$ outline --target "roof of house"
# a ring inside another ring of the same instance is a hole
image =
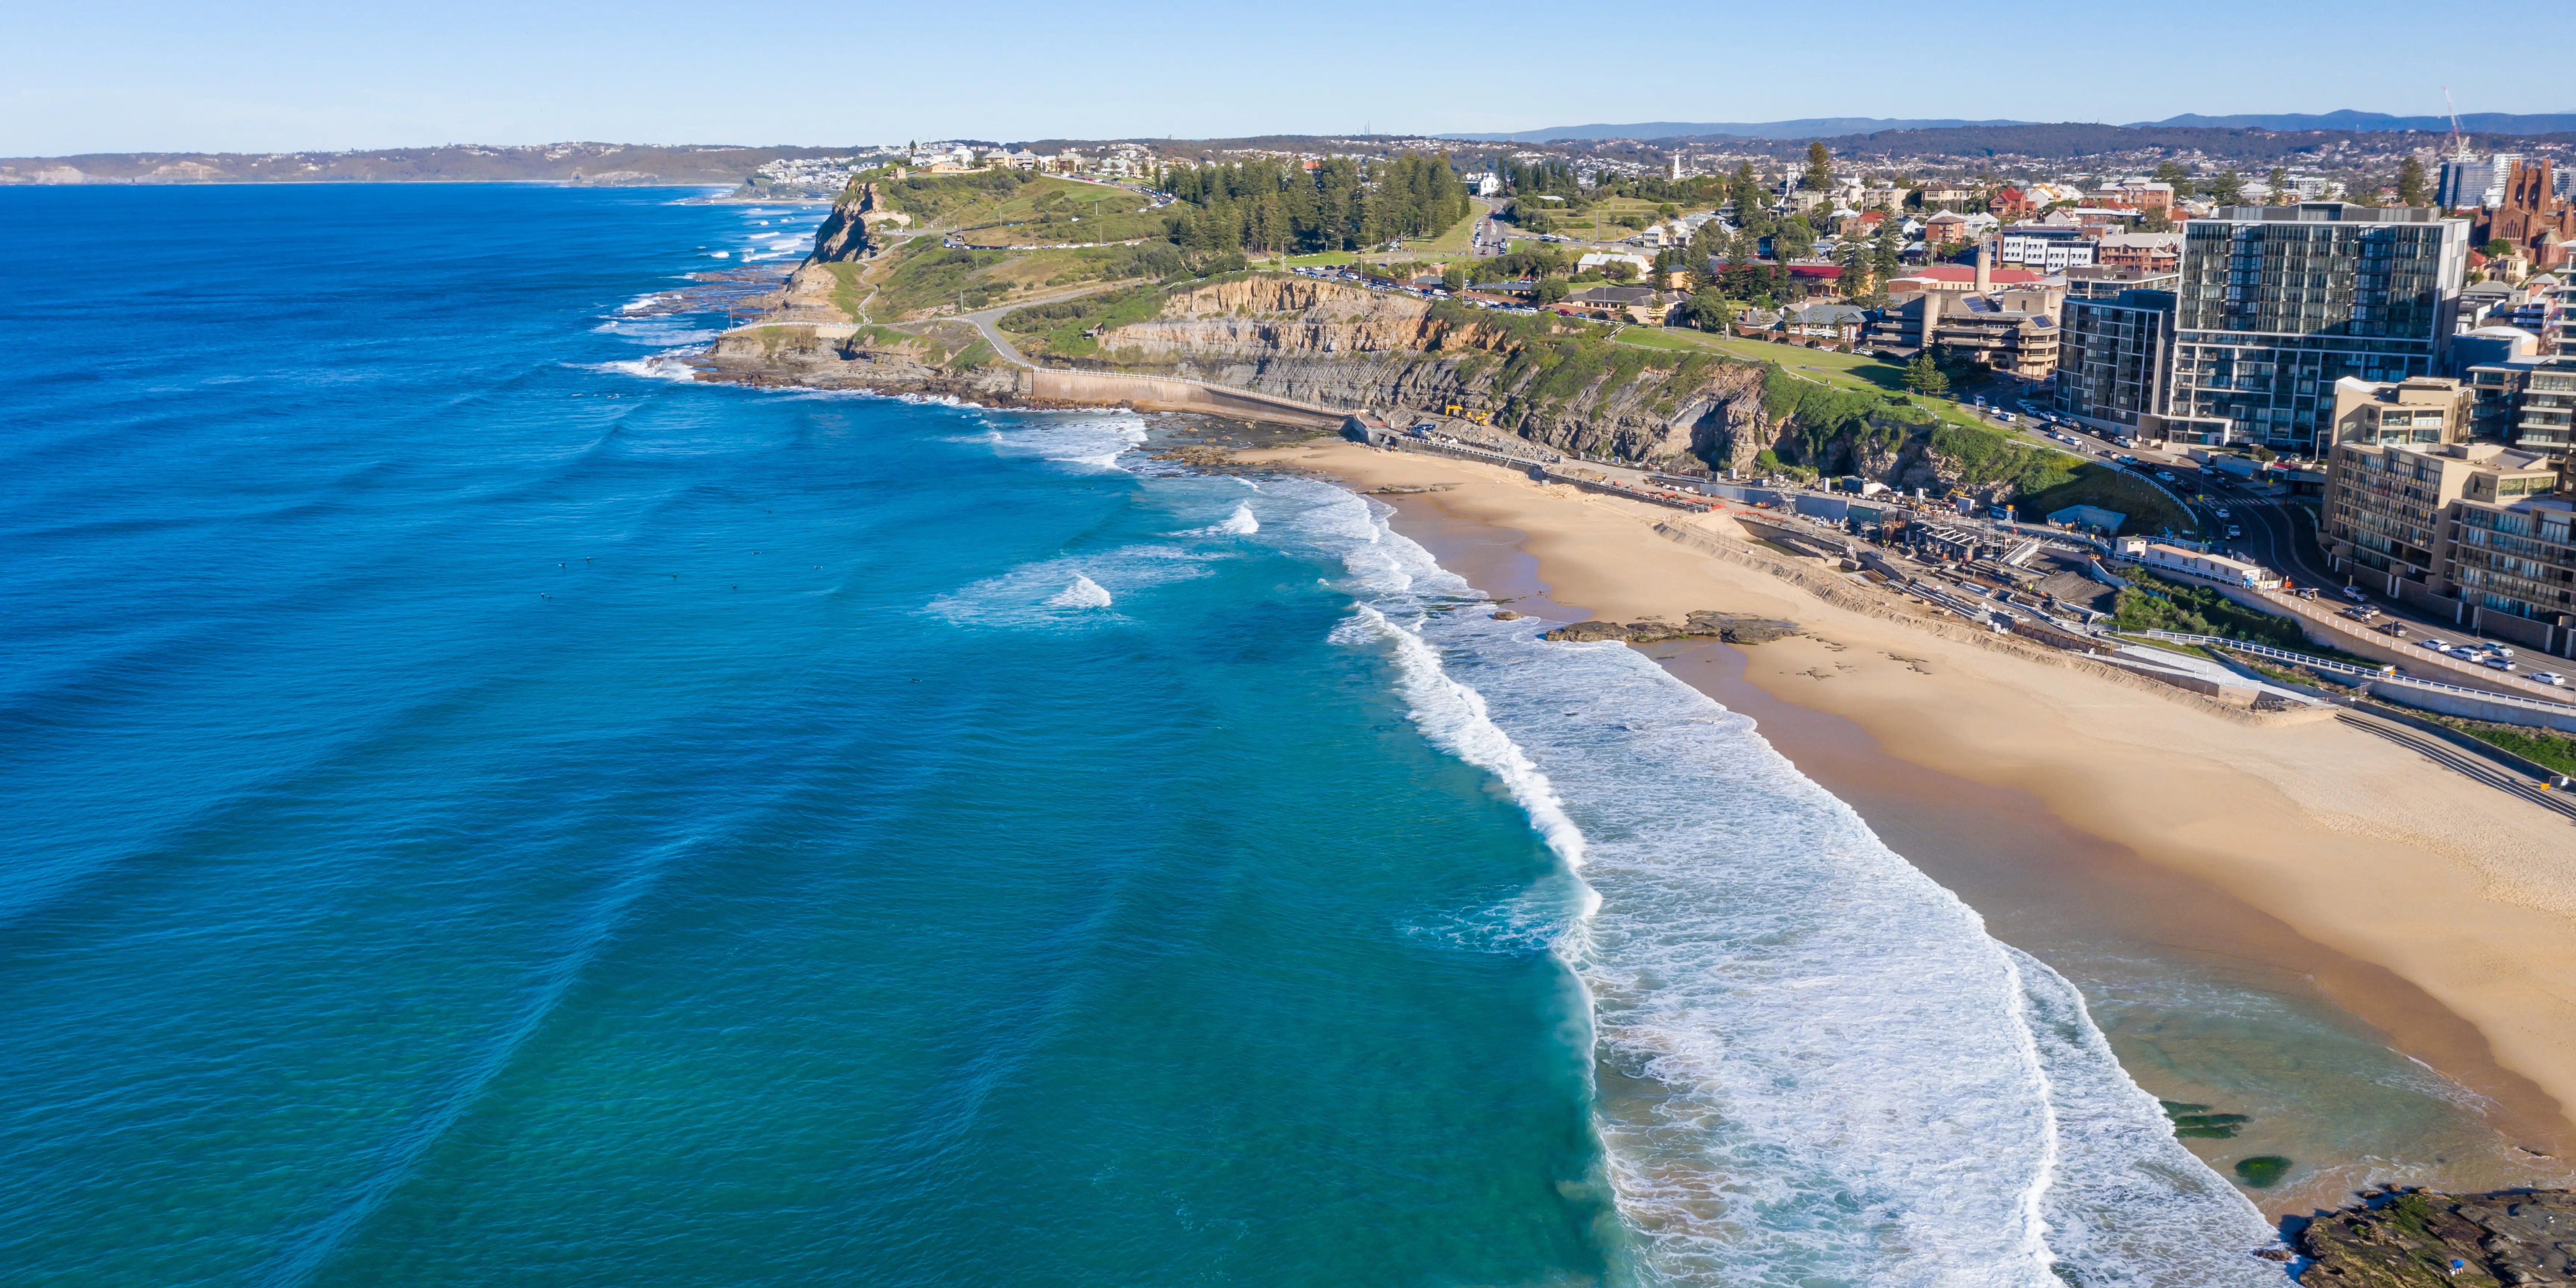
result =
[[[1655,290],[1645,287],[1604,287],[1594,287],[1568,296],[1570,302],[1592,304],[1629,305],[1649,302],[1658,294]]]
[[[1891,281],[1891,290],[1900,282],[1909,281],[1939,282],[1949,284],[1974,284],[1977,274],[1975,267],[1964,265],[1932,265],[1914,271]],[[2035,284],[2046,280],[2047,275],[2036,271],[1997,267],[1990,270],[1989,281],[1996,285]]]
[[[2078,523],[2116,533],[2125,521],[2127,515],[2099,507],[2079,504],[2046,515],[2049,522],[2060,524]]]
[[[1820,303],[1806,306],[1795,310],[1792,316],[1800,323],[1805,325],[1856,324],[1867,320],[1865,311],[1853,305],[1832,303]]]

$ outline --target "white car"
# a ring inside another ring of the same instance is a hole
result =
[[[2176,476],[2169,471],[2160,471],[2156,472],[2155,477],[2160,481],[2167,483],[2172,483],[2177,481]]]
[[[2554,672],[2535,672],[2529,674],[2528,678],[2534,681],[2559,687],[2566,687],[2570,684],[2566,677]]]
[[[2515,669],[2515,663],[2503,657],[2491,654],[2478,658],[2479,664],[2491,668],[2510,672]]]
[[[2442,639],[2429,637],[2417,642],[2420,646],[2438,653],[2447,653],[2453,645]]]
[[[2223,506],[2215,508],[2214,512],[2216,516],[2221,519],[2226,519],[2231,517],[2230,508]]]
[[[2348,586],[2341,589],[2341,593],[2350,601],[2358,604],[2367,602],[2367,596],[2356,587]]]

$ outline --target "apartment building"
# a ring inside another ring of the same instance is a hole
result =
[[[2070,268],[2062,274],[2067,283],[2068,299],[2111,299],[2128,290],[2151,290],[2172,293],[2178,291],[2180,279],[2179,271],[2158,271],[2142,268],[2097,264],[2093,266]]]
[[[2380,445],[2355,441],[2334,445],[2319,536],[2336,571],[2420,609],[2441,613],[2468,628],[2561,656],[2576,656],[2576,500],[2560,491],[2562,473],[2551,459],[2490,444]]]
[[[2076,267],[2091,266],[2095,260],[2095,244],[2087,230],[2074,226],[2023,225],[2002,230],[1997,239],[1996,260],[2001,263],[2053,273]]]
[[[2564,655],[2576,650],[2576,499],[2555,492],[2515,497],[2464,496],[2452,509],[2445,535],[2442,581],[2464,606],[2475,613],[2479,629]]]
[[[2490,158],[2480,159],[2463,156],[2444,160],[2441,165],[2437,195],[2439,207],[2445,210],[2500,206],[2511,169],[2523,159],[2519,153],[2498,153]]]
[[[2071,294],[2065,302],[2060,339],[2056,394],[2059,409],[2090,426],[2133,435],[2142,419],[2165,412],[2171,359],[2175,297],[2170,291],[2131,288],[2106,299]]]
[[[2465,374],[2476,399],[2472,415],[2472,436],[2482,440],[2508,444],[2519,450],[2565,459],[2569,456],[2576,418],[2576,353],[2552,357],[2522,356],[2470,367]]]
[[[2103,265],[2141,269],[2154,273],[2179,272],[2183,235],[2175,232],[2120,232],[2103,234],[2095,248],[2094,262]]]
[[[2554,490],[2557,474],[2544,459],[2488,444],[2389,445],[2354,442],[2333,445],[2320,527],[2321,542],[2340,573],[2364,568],[2388,576],[2392,595],[2398,579],[2440,590],[2435,578],[2442,565],[2442,546],[2450,506],[2471,492],[2473,479],[2488,477],[2479,489],[2486,497],[2522,497]]]
[[[2460,443],[2469,439],[2474,393],[2470,386],[2451,378],[2415,377],[2401,382],[2376,384],[2350,378],[2339,380],[2334,389],[2333,442],[2376,446],[2422,446]]]
[[[2469,223],[2420,208],[2374,208],[2333,201],[2281,206],[2224,208],[2217,217],[2185,225],[2169,412],[2149,428],[2154,436],[2203,445],[2251,443],[2294,451],[2322,451],[2328,441],[2335,382],[2350,376],[2383,383],[2435,374],[2445,363],[2466,269]]]

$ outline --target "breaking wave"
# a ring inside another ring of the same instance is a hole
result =
[[[1086,575],[1077,573],[1072,582],[1057,594],[1046,601],[1049,606],[1063,608],[1107,608],[1113,603],[1110,593]]]
[[[1435,745],[1494,776],[1562,864],[1559,876],[1488,917],[1412,931],[1470,945],[1524,943],[1542,933],[1590,997],[1598,1131],[1640,1278],[1661,1283],[2191,1286],[2282,1283],[2281,1267],[2250,1255],[2275,1241],[2255,1207],[2179,1145],[2155,1101],[2127,1078],[2072,985],[2044,964],[1991,938],[1978,914],[1882,844],[1853,810],[1799,773],[1752,726],[1620,643],[1546,644],[1528,622],[1495,622],[1474,590],[1385,523],[1388,508],[1321,484],[1272,485],[1264,500],[1298,507],[1269,523],[1340,557],[1359,602],[1335,640],[1385,654],[1412,721]]]

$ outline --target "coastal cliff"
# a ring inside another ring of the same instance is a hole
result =
[[[1597,322],[1495,310],[1300,275],[1245,270],[1190,281],[1166,248],[1028,252],[943,247],[921,234],[964,210],[982,219],[1016,199],[983,193],[984,207],[942,190],[889,197],[876,182],[853,182],[818,231],[814,250],[774,299],[765,325],[726,334],[709,354],[710,379],[801,383],[964,398],[996,405],[1052,405],[1007,355],[975,344],[955,315],[971,309],[1039,369],[1197,381],[1325,409],[1448,418],[1453,430],[1686,475],[1811,471],[1938,493],[1961,488],[1992,504],[2064,485],[2072,461],[1954,424],[1901,396],[1825,383],[1680,340],[1633,342]],[[1165,280],[1122,286],[1116,275],[1148,269]],[[995,295],[1030,299],[1018,309],[993,307]]]

